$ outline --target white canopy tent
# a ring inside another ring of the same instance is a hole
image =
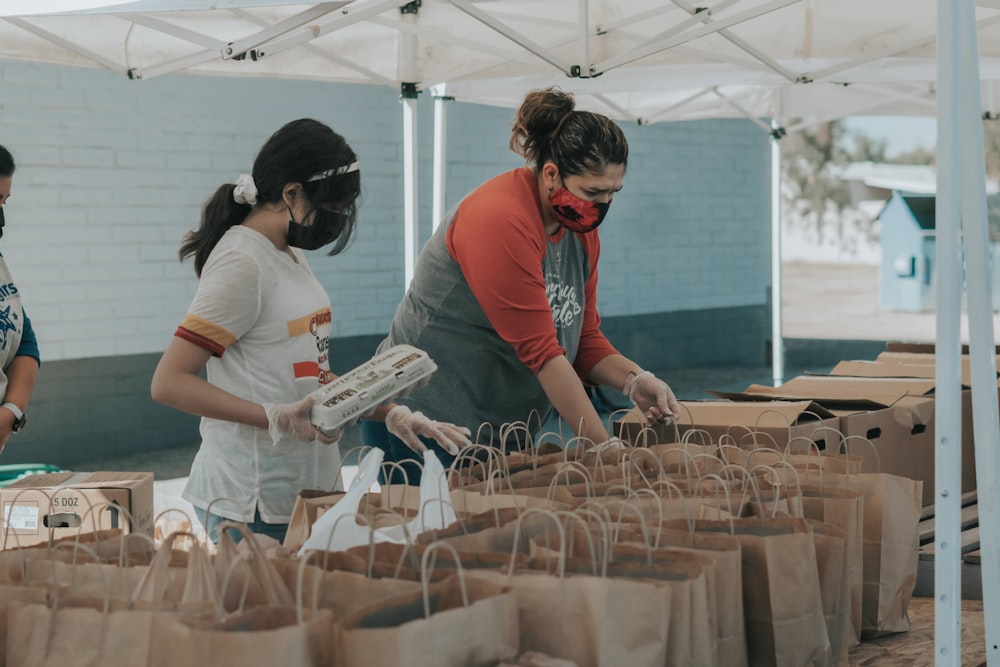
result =
[[[981,114],[997,115],[1000,101],[1000,0],[881,0],[711,0],[694,5],[686,0],[345,0],[307,4],[267,0],[144,0],[113,2],[61,0],[55,3],[0,3],[0,58],[107,68],[139,81],[174,72],[232,76],[270,76],[398,86],[404,101],[404,164],[407,281],[411,276],[417,253],[416,94],[434,87],[439,97],[511,106],[530,88],[554,84],[577,93],[580,106],[639,123],[743,115],[780,137],[770,123],[811,122],[858,114],[938,114],[941,151],[939,197],[939,378],[957,378],[957,296],[947,279],[961,277],[957,221],[964,231],[973,351],[983,369],[993,345],[990,288],[985,276],[985,243],[974,244],[985,224],[984,194],[974,185],[982,182],[982,141],[973,135]],[[997,420],[996,387],[976,376],[974,384],[980,510],[989,528],[981,529],[988,646],[992,662],[1000,652],[1000,629],[995,614],[1000,572],[995,527]],[[958,497],[950,468],[959,464],[949,444],[958,441],[957,382],[938,382],[938,516],[959,516]],[[956,625],[960,585],[958,552],[953,559],[938,558],[939,657],[958,660]],[[958,542],[957,522],[939,522],[939,555]],[[442,101],[435,174],[443,184],[444,106]],[[773,298],[775,363],[780,364],[780,298]],[[774,274],[774,294],[780,294],[780,271]],[[440,184],[435,190],[436,205],[444,200]],[[780,262],[780,247],[775,246],[774,263]]]
[[[272,0],[56,0],[39,4],[13,0],[0,6],[0,57],[108,68],[138,81],[177,72],[240,76],[271,76],[399,86],[403,104],[404,158],[405,277],[408,284],[418,255],[416,97],[421,90],[433,90],[436,97],[504,106],[516,106],[526,90],[555,84],[576,93],[581,107],[641,123],[716,117],[747,117],[771,133],[767,118],[777,122],[775,138],[806,124],[853,115],[935,114],[937,16],[932,0],[716,0],[696,5],[686,0],[409,0],[342,0],[312,4]],[[979,66],[986,82],[982,110],[1000,116],[1000,0],[980,0],[975,20],[981,44]],[[433,220],[439,220],[444,204],[445,104],[437,105]],[[776,383],[784,376],[779,297],[773,301],[773,373]],[[780,295],[780,224],[773,221],[773,294]]]

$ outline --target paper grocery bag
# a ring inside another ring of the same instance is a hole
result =
[[[729,667],[746,667],[748,661],[742,585],[742,562],[740,542],[735,536],[724,533],[707,532],[699,529],[705,522],[670,521],[660,526],[649,526],[646,536],[633,528],[631,534],[619,533],[619,539],[623,541],[613,546],[612,557],[618,559],[643,557],[647,540],[654,548],[661,547],[688,550],[711,559],[714,564],[715,593],[716,599],[715,607],[718,665]],[[719,526],[718,521],[712,521],[710,525]]]
[[[831,650],[831,659],[830,664],[834,667],[846,667],[848,663],[848,654],[851,643],[850,606],[850,593],[849,584],[846,574],[846,540],[845,531],[834,525],[810,520],[816,552],[821,598]]]
[[[613,561],[600,569],[600,576],[614,581],[620,579],[640,581],[669,591],[670,608],[667,618],[667,646],[666,667],[713,667],[718,664],[714,565],[707,557],[694,553],[661,549],[641,555],[631,548],[618,545]],[[590,565],[589,559],[567,558],[564,563],[567,572],[586,574]]]
[[[272,561],[273,565],[285,582],[287,587],[296,594],[297,605],[307,609],[324,609],[331,612],[333,622],[338,623],[344,618],[358,609],[382,599],[419,592],[421,588],[419,581],[388,578],[371,578],[362,573],[338,569],[325,569],[318,564],[322,562],[322,557],[316,557],[317,564],[312,564],[303,559]]]
[[[464,667],[468,665],[491,665],[519,651],[517,603],[510,589],[499,583],[460,573],[437,582],[425,583],[421,591],[386,597],[362,607],[341,620],[336,640],[334,664],[370,667]]]
[[[567,574],[550,574],[540,571],[522,570],[512,574],[488,571],[470,573],[470,578],[489,580],[498,585],[510,585],[516,601],[521,650],[542,652],[553,657],[571,661],[578,667],[596,667],[610,665],[627,665],[631,667],[661,667],[666,664],[668,630],[670,615],[670,593],[668,588],[655,586],[646,580]]]
[[[279,665],[283,667],[325,667],[332,664],[332,637],[334,630],[329,610],[312,611],[291,607],[261,606],[239,611],[215,622],[196,622],[180,617],[171,618],[157,626],[149,651],[149,667],[247,667],[251,665]]]
[[[8,667],[91,667],[97,665],[104,667],[144,667],[148,665],[152,640],[157,628],[177,615],[172,612],[82,607],[51,608],[45,605],[12,602],[8,609],[8,640],[6,654]]]
[[[864,497],[862,493],[848,489],[808,484],[801,484],[800,488],[804,516],[808,519],[834,525],[845,531],[845,577],[849,590],[850,612],[848,619],[850,623],[850,647],[859,644],[861,636],[863,564]]]
[[[798,667],[823,667],[829,664],[831,651],[822,604],[815,547],[811,527],[802,518],[739,518],[731,521],[705,525],[704,529],[734,534],[740,541],[743,570],[743,589],[749,663],[755,666]]]
[[[49,591],[45,588],[39,586],[23,585],[14,585],[0,584],[0,648],[0,667],[6,664],[6,648],[8,640],[8,613],[9,605],[14,602],[31,603],[44,606],[49,600]],[[19,638],[13,641],[20,641]]]
[[[919,524],[922,499],[922,482],[886,473],[861,473],[853,475],[837,475],[824,473],[821,480],[824,485],[853,490],[863,494],[863,579],[861,637],[865,639],[909,630],[910,626],[907,610],[916,581],[919,550]],[[811,473],[808,481],[820,484],[820,477]],[[808,479],[805,473],[802,478],[804,482]]]

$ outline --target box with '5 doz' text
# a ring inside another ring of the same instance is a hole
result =
[[[70,536],[110,529],[121,528],[125,533],[138,532],[153,536],[153,472],[62,472],[27,476],[0,490],[0,503],[3,513],[3,525],[0,537],[0,548],[9,549],[32,545]]]

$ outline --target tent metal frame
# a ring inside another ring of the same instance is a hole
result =
[[[52,32],[37,17],[3,16],[1,20],[101,67],[143,80],[217,61],[261,60],[300,47],[364,76],[368,81],[400,87],[404,146],[405,284],[411,281],[418,251],[417,96],[425,83],[417,66],[419,40],[441,41],[497,58],[493,64],[474,63],[449,81],[472,80],[497,65],[516,63],[533,67],[534,75],[556,71],[575,79],[591,79],[665,51],[700,55],[706,62],[732,63],[733,53],[712,54],[691,42],[716,34],[750,58],[744,65],[796,85],[849,84],[871,92],[877,85],[852,81],[848,73],[876,62],[937,43],[938,191],[938,279],[935,460],[936,489],[935,580],[935,664],[959,665],[961,641],[960,540],[960,366],[959,362],[960,280],[963,259],[966,268],[975,445],[988,665],[1000,665],[1000,619],[996,606],[1000,596],[1000,528],[996,524],[998,448],[1000,444],[991,289],[989,273],[981,118],[990,118],[998,109],[996,87],[990,83],[985,111],[980,84],[978,32],[1000,22],[1000,15],[976,16],[977,7],[1000,11],[1000,0],[937,0],[937,34],[918,37],[859,57],[844,59],[814,70],[797,72],[729,30],[802,0],[769,0],[740,12],[732,11],[742,0],[719,0],[705,8],[680,0],[601,24],[591,24],[588,0],[577,0],[576,22],[538,19],[570,30],[543,44],[511,26],[525,15],[500,11],[489,13],[472,0],[447,0],[448,4],[506,39],[512,48],[484,44],[419,24],[420,0],[341,0],[317,3],[272,25],[249,9],[300,2],[247,0],[224,11],[261,29],[228,42],[170,22],[155,13],[183,9],[214,9],[210,0],[140,0],[131,7],[82,10],[78,14],[111,15],[197,46],[199,50],[154,64],[132,67]],[[630,112],[611,95],[598,92],[596,98],[623,117],[642,123],[670,119],[677,112],[713,95],[770,133],[772,161],[772,324],[774,382],[783,378],[780,294],[780,200],[776,194],[780,171],[780,139],[785,109],[775,109],[769,126],[718,82],[693,91],[681,100],[649,113]],[[364,21],[396,34],[397,77],[393,79],[352,58],[311,42]],[[444,217],[448,103],[460,96],[439,85],[435,89],[434,226]],[[595,40],[612,32],[627,37],[628,29],[671,11],[685,16],[671,27],[613,56],[591,62]],[[914,82],[881,90],[885,97],[926,109],[931,102]],[[555,50],[574,43],[578,46],[575,64]],[[777,82],[762,87],[778,90]]]

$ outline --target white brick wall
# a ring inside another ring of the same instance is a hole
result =
[[[389,88],[260,79],[172,76],[139,82],[105,71],[0,61],[0,142],[12,150],[19,164],[2,244],[39,337],[44,359],[54,360],[162,351],[189,303],[196,285],[191,263],[179,264],[176,251],[183,233],[197,224],[201,203],[222,183],[251,168],[255,152],[271,132],[293,118],[316,117],[344,135],[362,158],[364,191],[357,236],[345,254],[332,258],[314,252],[309,261],[332,297],[335,337],[384,333],[403,291],[402,124],[397,92]],[[632,147],[626,184],[602,230],[601,307],[603,317],[764,304],[769,277],[769,153],[765,135],[746,121],[705,121],[641,127],[623,123]],[[447,203],[452,204],[476,184],[521,162],[506,146],[513,111],[453,103],[449,108]],[[421,242],[430,234],[432,125],[432,102],[425,94],[420,101]]]

